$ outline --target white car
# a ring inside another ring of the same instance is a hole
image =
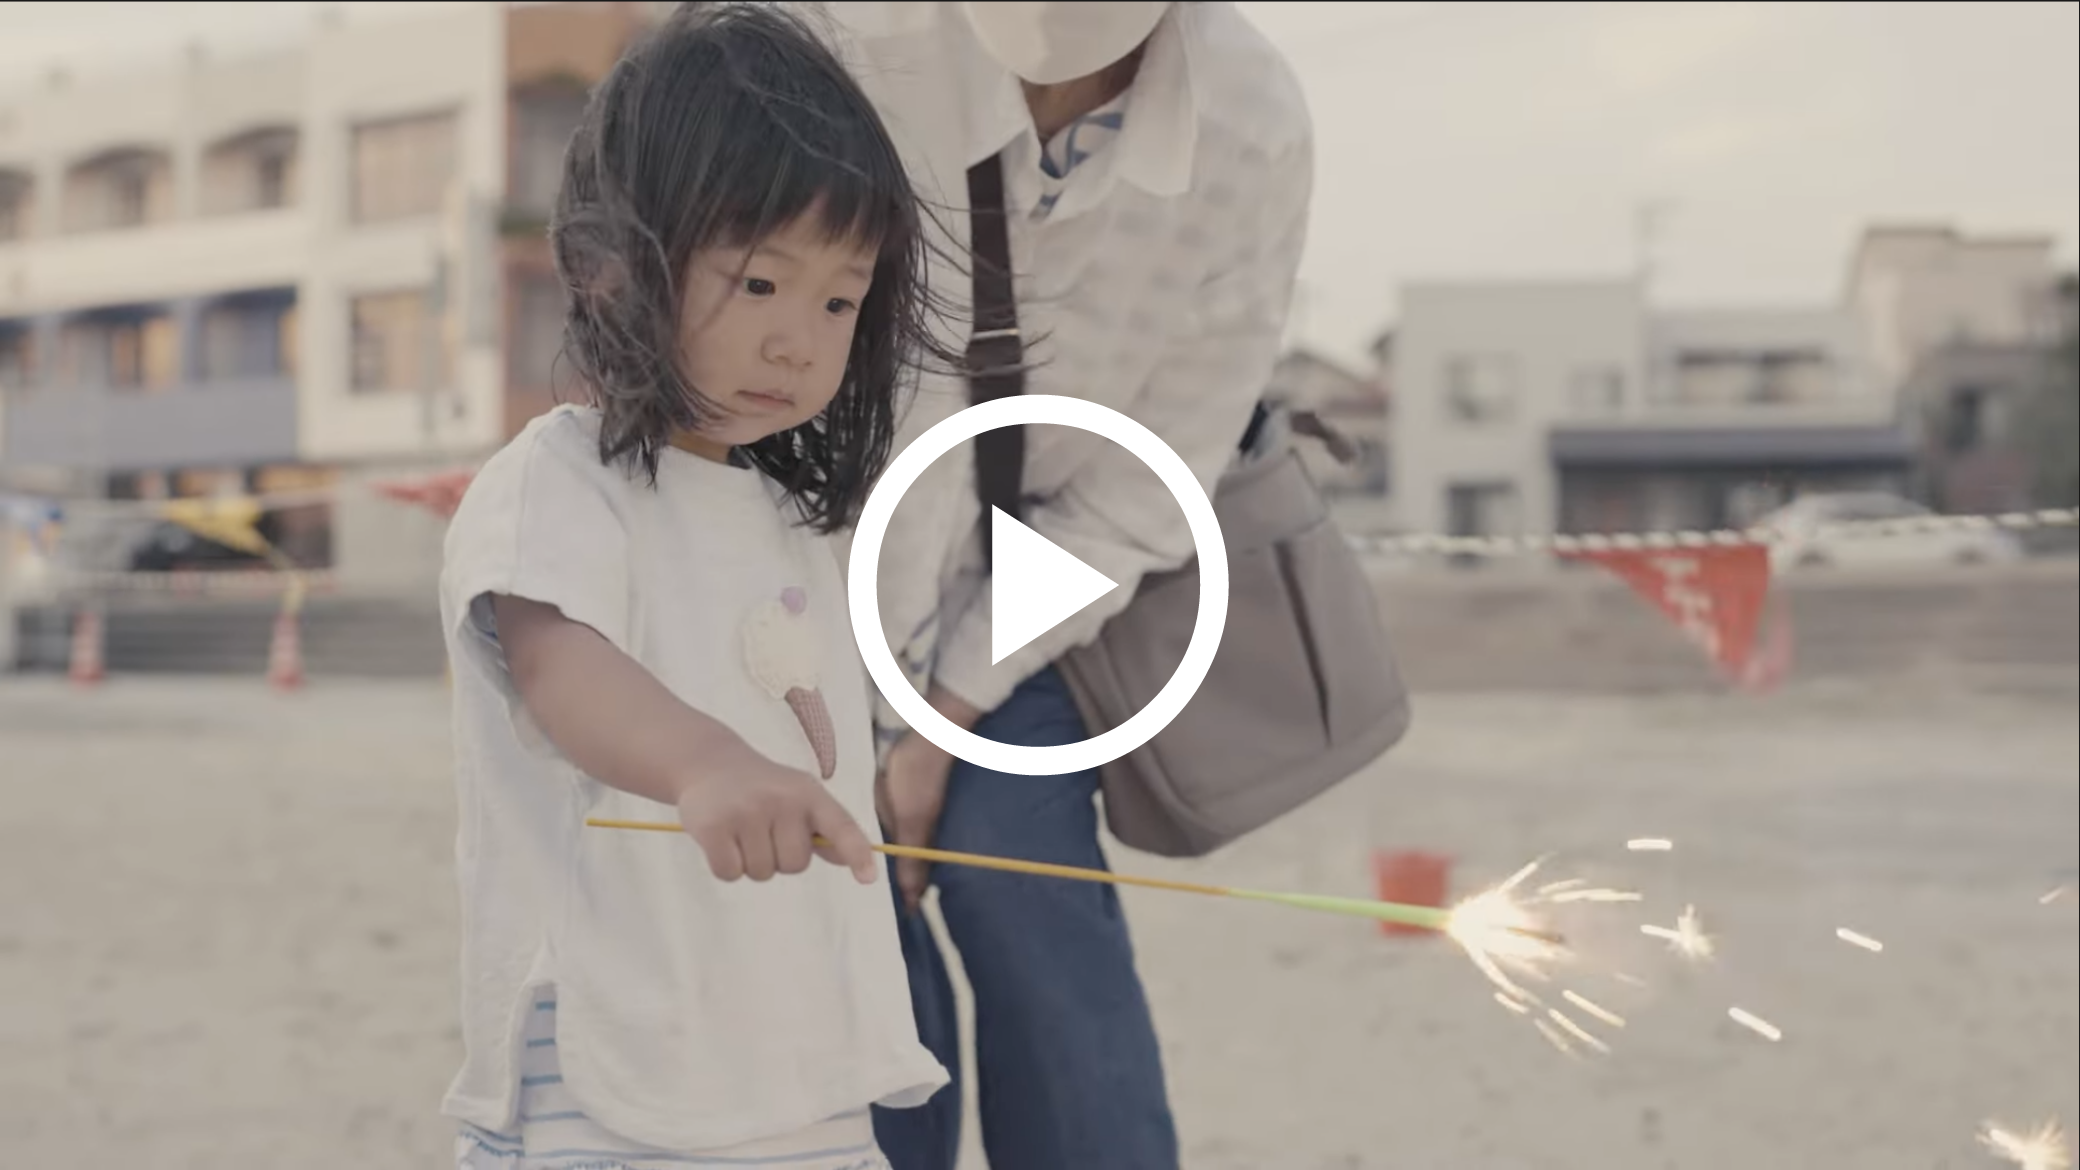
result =
[[[1919,531],[1881,532],[1842,530],[1839,526],[1930,517],[1935,513],[1915,502],[1884,492],[1850,492],[1806,495],[1759,520],[1757,527],[1773,532],[1772,561],[1775,571],[1824,567],[1865,567],[2003,563],[2021,559],[2026,553],[2017,536],[2006,530],[1949,525]]]

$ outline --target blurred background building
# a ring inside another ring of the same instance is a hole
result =
[[[545,240],[565,146],[588,94],[625,45],[673,3],[486,3],[444,4],[366,24],[323,14],[293,42],[256,53],[169,52],[154,66],[80,77],[60,69],[0,91],[0,499],[34,530],[62,512],[66,548],[42,561],[109,573],[255,565],[123,502],[255,492],[296,503],[268,512],[263,531],[301,566],[323,571],[332,597],[309,615],[316,651],[414,660],[438,559],[441,521],[367,489],[379,481],[474,464],[556,400],[562,297]],[[1490,534],[1688,529],[1750,524],[1806,493],[1853,493],[1868,506],[1983,512],[2080,503],[2080,397],[2074,389],[2074,285],[2048,235],[1973,236],[1938,223],[1870,227],[1845,245],[1845,275],[1831,303],[1710,309],[1662,304],[1648,270],[1600,279],[1494,279],[1406,282],[1364,359],[1299,342],[1276,364],[1266,395],[1317,416],[1340,437],[1339,451],[1303,442],[1301,450],[1349,531]],[[247,641],[263,602],[213,628],[200,601],[154,615],[145,601],[111,617],[111,657],[152,621],[166,662],[198,666],[203,649]],[[30,608],[32,657],[61,658],[66,600],[20,586],[14,599]]]
[[[1273,371],[1266,397],[1290,409],[1312,413],[1330,427],[1349,449],[1333,451],[1324,444],[1302,440],[1299,445],[1301,456],[1346,525],[1359,529],[1378,527],[1387,522],[1385,507],[1389,485],[1387,441],[1390,409],[1389,368],[1382,363],[1367,374],[1352,370],[1332,359],[1305,347],[1295,347],[1281,357]]]
[[[485,4],[442,7],[400,24],[322,21],[303,44],[262,56],[219,61],[199,52],[164,70],[81,84],[58,72],[0,109],[0,490],[78,498],[136,499],[318,489],[313,505],[273,514],[270,535],[303,565],[336,567],[344,585],[411,586],[428,580],[436,547],[395,505],[347,488],[376,477],[477,460],[549,404],[562,304],[543,236],[564,150],[588,91],[658,4]]]
[[[1400,530],[1470,535],[1680,530],[1748,525],[1803,493],[1886,493],[1956,511],[1995,511],[2070,503],[2056,469],[2073,444],[2038,425],[2070,397],[2072,278],[2058,276],[2049,237],[1970,238],[1942,227],[1876,227],[1856,246],[1842,298],[1830,307],[1676,311],[1652,305],[1640,279],[1537,283],[1417,284],[1403,289],[1391,360],[1395,407],[1388,443],[1393,471],[1390,514]]]

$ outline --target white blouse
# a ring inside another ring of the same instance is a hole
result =
[[[1176,4],[1159,25],[1129,92],[1045,145],[1038,141],[1017,80],[983,52],[954,3],[837,3],[826,6],[842,23],[851,66],[881,111],[957,257],[967,246],[966,169],[1003,151],[1010,241],[1028,362],[1027,393],[1077,395],[1125,413],[1164,438],[1210,491],[1229,467],[1281,347],[1305,234],[1312,187],[1313,135],[1299,83],[1285,60],[1231,3]],[[884,633],[916,684],[934,681],[979,707],[992,710],[1026,678],[1095,634],[1130,601],[1142,576],[1181,566],[1195,550],[1181,510],[1150,469],[1123,448],[1091,432],[1048,426],[1026,428],[1026,524],[1122,586],[993,666],[987,574],[980,541],[971,444],[940,458],[899,505],[879,559]],[[927,373],[902,422],[897,448],[968,404],[964,379]],[[966,312],[970,292],[964,261],[942,259],[931,274],[933,293]],[[904,725],[884,701],[875,715],[885,745]],[[951,327],[945,338],[959,351],[965,335]]]

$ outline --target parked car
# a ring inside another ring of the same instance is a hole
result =
[[[169,521],[156,521],[130,552],[128,568],[134,572],[220,571],[266,569],[268,565],[265,559],[199,535],[180,525]],[[268,517],[264,517],[258,526],[264,536],[275,540]]]
[[[1879,534],[1840,530],[1839,526],[1929,517],[1935,513],[1917,503],[1884,491],[1809,494],[1762,518],[1757,526],[1776,534],[1771,557],[1776,571],[1830,567],[1863,567],[2001,563],[2022,559],[2026,552],[2015,534],[2005,530],[1947,526],[1932,530]]]

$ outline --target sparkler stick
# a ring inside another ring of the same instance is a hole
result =
[[[1249,900],[1392,922],[1421,929],[1446,932],[1453,926],[1453,913],[1450,909],[1335,896],[1274,892],[1113,873],[1105,871],[985,855],[890,844],[872,845],[876,852],[893,857],[1065,879]],[[684,832],[677,823],[589,818],[585,823],[591,827],[645,831]],[[1564,942],[1558,935],[1521,924],[1502,924],[1497,928],[1556,946]]]

